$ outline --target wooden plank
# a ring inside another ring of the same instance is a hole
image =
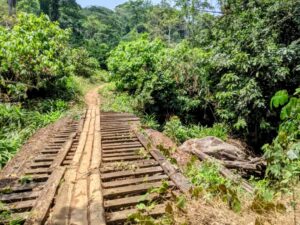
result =
[[[136,184],[143,183],[151,182],[155,181],[168,180],[169,177],[167,175],[161,174],[156,174],[153,176],[146,176],[137,178],[133,178],[121,180],[112,181],[108,182],[103,182],[102,184],[103,188],[110,188],[119,187],[123,186]]]
[[[12,202],[28,200],[36,199],[40,194],[42,192],[38,191],[30,192],[32,191],[28,192],[22,192],[18,193],[2,194],[0,196],[0,201],[4,203],[8,203]]]
[[[117,196],[124,196],[130,194],[139,194],[144,193],[153,188],[156,188],[161,187],[162,183],[160,180],[159,182],[147,183],[140,184],[136,185],[132,185],[121,187],[106,189],[103,190],[103,197],[105,198],[109,198]],[[169,187],[171,187],[175,185],[171,182],[169,182]]]
[[[66,156],[72,145],[74,137],[76,136],[76,133],[71,133],[68,140],[66,141],[59,152],[59,153],[53,162],[51,166],[51,168],[55,168],[62,165],[63,162],[66,157]]]
[[[106,154],[118,153],[133,152],[137,152],[141,149],[145,149],[143,147],[141,148],[128,148],[122,149],[106,150],[102,150],[103,153]]]
[[[108,224],[120,223],[123,222],[127,221],[128,216],[132,214],[137,212],[137,209],[129,209],[127,210],[126,210],[110,213],[107,214],[107,220]],[[160,205],[156,205],[154,209],[153,209],[149,212],[147,212],[147,214],[155,217],[156,216],[164,215],[166,206],[162,204]]]
[[[8,192],[7,194],[12,193],[25,192],[29,192],[33,190],[37,191],[41,189],[45,183],[41,182],[37,183],[30,183],[26,184],[16,183],[10,186],[7,186],[7,187],[0,190],[1,193],[5,193],[5,191],[9,191]]]
[[[71,201],[72,193],[76,177],[76,174],[75,169],[68,169],[66,172],[64,177],[65,181],[62,185],[58,192],[56,199],[55,204],[49,217],[46,224],[51,225],[68,225],[70,208],[71,206]]]
[[[102,149],[105,150],[110,150],[119,149],[134,148],[142,148],[143,146],[139,144],[133,144],[129,145],[124,145],[108,146],[103,146]]]
[[[120,153],[122,152],[117,153],[113,153],[107,154],[109,153],[103,154],[103,158],[112,157],[116,157],[120,156],[118,157],[125,156],[130,156],[137,155],[138,151],[134,151],[130,152],[126,152]]]
[[[100,112],[98,108],[96,111],[96,119],[95,123],[93,148],[90,171],[91,170],[92,171],[90,176],[89,179],[89,214],[88,212],[89,218],[89,224],[92,225],[104,225],[106,224],[105,215],[105,211],[103,206],[103,202],[100,173],[99,168],[100,168],[101,158],[101,147],[100,124]]]
[[[127,143],[136,142],[139,140],[136,138],[117,138],[119,139],[107,140],[103,140],[102,143],[103,144],[117,143],[115,144],[119,143]]]
[[[7,204],[6,205],[9,209],[11,212],[15,213],[19,213],[31,210],[34,205],[36,201],[37,200],[26,200],[28,201],[23,201]]]
[[[154,160],[152,159],[148,160],[141,160],[125,162],[117,163],[118,162],[108,163],[103,164],[102,168],[100,169],[101,173],[116,172],[116,171],[125,170],[125,168],[131,167],[142,168],[148,167],[159,166],[160,164]]]
[[[183,176],[179,169],[174,167],[165,157],[158,149],[154,147],[148,137],[147,137],[140,133],[136,132],[136,135],[145,148],[149,150],[151,155],[158,161],[165,172],[182,192],[186,194],[189,194],[190,190],[192,187],[192,185],[187,178]]]
[[[92,107],[90,112],[91,118],[90,124],[87,128],[88,135],[87,136],[86,142],[84,146],[84,150],[82,155],[76,177],[76,180],[73,192],[72,200],[71,204],[70,219],[69,224],[77,224],[88,225],[88,207],[89,201],[88,197],[89,193],[88,187],[89,183],[88,179],[92,153],[94,135],[95,117],[96,111]]]
[[[135,160],[144,159],[144,157],[143,156],[135,155],[136,156],[131,156],[115,157],[111,157],[103,158],[102,161],[105,162],[121,161],[131,161]]]
[[[123,147],[128,146],[142,146],[140,142],[138,141],[135,141],[131,142],[127,142],[111,143],[107,144],[102,142],[102,147],[103,145],[104,149],[107,149],[108,147],[125,146]]]
[[[182,192],[188,195],[192,187],[192,185],[187,178],[185,178],[179,170],[179,169],[174,167],[162,154],[159,150],[154,150],[150,151],[150,153],[160,164],[161,166],[171,179]]]
[[[86,142],[90,124],[91,122],[91,110],[86,110],[86,114],[81,128],[81,132],[78,145],[77,150],[74,156],[72,166],[71,168],[67,170],[65,177],[64,176],[65,181],[59,191],[58,195],[56,199],[56,203],[53,209],[53,212],[48,219],[47,224],[52,224],[67,225],[71,224],[69,222],[70,218],[69,218],[72,206],[72,199],[76,178],[76,171],[80,162],[84,149]]]
[[[130,176],[147,175],[147,174],[149,175],[162,172],[164,170],[159,166],[155,166],[157,167],[143,168],[144,169],[131,170],[121,171],[117,172],[107,173],[101,175],[101,179],[104,181],[105,180],[121,178],[124,178]]]
[[[134,133],[131,130],[127,129],[125,130],[109,131],[101,131],[101,136],[104,137],[108,136],[108,137],[112,136],[125,135],[131,135]]]
[[[27,172],[25,173],[26,175],[41,174],[51,174],[53,170],[52,168],[37,168],[33,169],[29,169],[25,171]]]
[[[44,224],[49,213],[50,208],[53,200],[57,191],[58,187],[65,172],[65,168],[60,167],[53,171],[53,172],[48,181],[40,196],[37,200],[28,218],[25,223],[25,225],[37,225]]]
[[[110,140],[121,139],[125,138],[123,139],[127,139],[135,137],[135,135],[133,134],[131,135],[126,134],[122,135],[116,135],[102,136],[102,141],[105,140]]]
[[[33,169],[36,168],[49,168],[51,166],[52,162],[35,162],[29,167]]]
[[[144,195],[133,196],[129,197],[119,198],[110,200],[106,200],[104,204],[104,207],[109,210],[116,208],[126,207],[130,206],[134,206],[142,202],[145,202],[157,199],[159,196],[159,194],[155,193],[153,193],[146,196]]]

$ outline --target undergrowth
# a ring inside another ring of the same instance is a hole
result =
[[[219,197],[224,201],[228,203],[228,205],[233,211],[238,212],[241,210],[241,204],[240,197],[241,189],[239,185],[233,183],[229,180],[220,175],[219,168],[218,164],[211,162],[204,162],[200,164],[195,163],[199,160],[193,158],[186,166],[185,174],[189,179],[194,186],[192,191],[192,196],[197,198],[202,197],[209,200],[213,197]]]
[[[63,113],[68,109],[68,103],[60,99],[56,100],[52,100],[48,99],[48,100],[35,101],[27,102],[26,105],[16,104],[18,105],[6,104],[0,104],[0,168],[2,168],[14,155],[22,145],[37,129],[45,126],[53,122],[62,117]]]
[[[135,99],[130,96],[126,93],[119,93],[121,92],[116,93],[116,87],[115,83],[111,82],[112,83],[106,83],[101,89],[100,87],[99,93],[101,96],[101,110],[105,112],[120,112],[133,113],[137,113],[136,104],[136,103]]]
[[[223,124],[219,124],[217,123],[212,126],[214,127],[208,127],[197,125],[186,125],[188,126],[183,125],[179,118],[175,116],[174,116],[170,118],[170,120],[165,124],[164,129],[164,133],[179,144],[189,139],[196,138],[201,138],[209,136],[214,136],[219,138],[223,140],[226,140],[228,136],[228,131],[227,127]]]

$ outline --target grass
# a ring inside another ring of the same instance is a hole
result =
[[[24,143],[36,130],[49,124],[57,120],[63,116],[65,111],[68,110],[68,104],[62,100],[58,99],[59,100],[42,100],[33,102],[29,102],[25,105],[0,104],[0,109],[0,168],[2,168],[17,152]]]

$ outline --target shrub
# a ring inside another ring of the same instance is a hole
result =
[[[202,194],[215,197],[217,196],[222,198],[225,202],[226,201],[231,209],[237,212],[241,210],[241,203],[238,196],[240,189],[238,185],[234,185],[227,179],[221,176],[219,172],[219,166],[212,162],[204,162],[199,165],[193,160],[187,164],[185,173],[195,187],[191,194],[196,197]]]
[[[133,113],[137,112],[136,107],[136,102],[134,98],[130,96],[125,92],[117,93],[115,93],[116,87],[115,83],[109,83],[102,87],[99,91],[101,95],[102,99],[101,104],[101,109],[102,111],[111,112],[109,111],[116,112],[122,112]]]
[[[187,140],[189,139],[196,138],[202,138],[208,136],[214,136],[219,138],[223,140],[227,140],[228,131],[227,127],[223,124],[219,124],[217,123],[212,126],[214,127],[207,127],[196,125],[191,125],[185,126],[181,123],[180,119],[176,116],[174,116],[170,118],[170,120],[165,124],[164,129],[164,133],[178,143],[182,143]]]
[[[262,147],[265,153],[265,157],[268,163],[267,167],[266,176],[270,179],[276,184],[283,189],[299,182],[300,168],[300,99],[300,88],[298,88],[293,96],[289,98],[288,92],[285,90],[277,92],[271,101],[271,107],[277,108],[283,106],[280,115],[282,122],[279,128],[278,135],[271,144],[267,144]]]
[[[155,72],[155,65],[159,59],[157,53],[162,50],[163,46],[162,42],[158,40],[152,42],[148,40],[144,37],[143,37],[131,42],[121,42],[116,49],[112,51],[110,56],[108,60],[108,67],[111,72],[113,76],[113,80],[116,81],[116,86],[118,90],[123,91],[127,91],[131,94],[139,94],[144,92],[153,80],[157,79]]]
[[[11,28],[6,28],[0,27],[0,70],[1,78],[0,82],[1,94],[1,99],[16,101],[26,98],[29,91],[35,91],[43,89],[51,88],[62,85],[69,85],[68,77],[73,73],[72,69],[71,54],[68,43],[70,31],[60,29],[57,23],[51,22],[46,15],[37,16],[30,14],[24,14],[22,13],[18,15],[16,24]]]
[[[97,69],[99,69],[99,65],[98,61],[94,58],[90,57],[90,56],[87,50],[83,48],[79,48],[77,49],[73,49],[72,54],[73,57],[72,57],[74,68],[74,73],[79,76],[87,77],[88,78],[94,75]]]

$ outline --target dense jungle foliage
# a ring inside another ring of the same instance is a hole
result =
[[[17,6],[17,17],[9,17],[4,13],[0,14],[0,75],[1,101],[8,103],[2,107],[1,113],[8,113],[14,109],[11,102],[17,102],[24,107],[33,99],[37,97],[56,99],[61,98],[67,101],[74,99],[78,92],[78,86],[74,80],[74,75],[90,77],[100,68],[110,71],[107,79],[113,82],[119,108],[126,101],[135,107],[129,111],[137,111],[149,117],[153,126],[162,128],[179,143],[191,137],[199,137],[206,132],[202,127],[209,127],[207,134],[215,134],[224,139],[229,135],[245,140],[258,155],[265,155],[268,165],[266,176],[282,188],[299,181],[300,167],[299,118],[300,102],[299,98],[300,72],[300,2],[292,0],[279,1],[275,0],[219,0],[215,6],[210,5],[208,1],[193,0],[162,0],[160,4],[155,5],[147,0],[130,0],[112,10],[102,7],[81,8],[74,0],[19,0]],[[7,11],[6,4],[1,0],[0,9],[2,13]],[[3,126],[8,126],[5,121],[0,120]]]

